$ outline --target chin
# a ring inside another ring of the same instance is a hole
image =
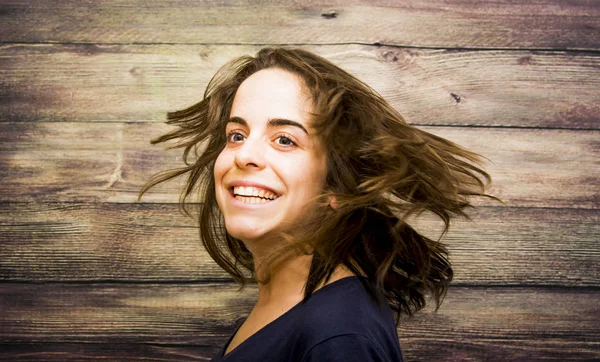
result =
[[[230,225],[232,226],[226,224],[226,229],[229,235],[244,242],[245,243],[250,242],[254,242],[265,237],[266,233],[265,231],[259,228],[253,227],[249,227],[242,225],[236,224],[238,225]]]

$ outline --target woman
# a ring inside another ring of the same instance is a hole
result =
[[[325,59],[304,50],[281,48],[264,48],[254,57],[245,56],[231,61],[218,71],[209,84],[201,102],[185,110],[168,114],[168,123],[178,128],[152,142],[179,141],[177,147],[183,147],[186,167],[156,175],[142,191],[173,177],[188,174],[187,186],[182,194],[182,204],[197,190],[203,199],[199,219],[202,240],[210,256],[238,282],[258,281],[258,301],[251,312],[213,361],[402,361],[396,326],[401,314],[411,315],[425,305],[425,296],[430,292],[438,308],[452,278],[452,270],[443,245],[418,233],[406,223],[407,217],[428,210],[438,215],[445,223],[447,231],[451,217],[462,216],[471,196],[485,196],[483,178],[489,183],[491,179],[485,171],[471,164],[480,162],[479,156],[443,139],[408,125],[396,111],[372,89]]]

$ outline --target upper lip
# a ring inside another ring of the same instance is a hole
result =
[[[260,183],[251,181],[243,180],[235,180],[237,181],[233,181],[228,184],[228,189],[233,190],[234,187],[240,187],[238,186],[249,187],[253,187],[263,189],[267,191],[269,191],[278,196],[282,195],[281,194],[281,193],[276,191],[269,187]]]

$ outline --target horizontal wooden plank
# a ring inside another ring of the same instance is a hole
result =
[[[198,282],[229,278],[211,259],[201,245],[194,221],[180,214],[175,204],[0,204],[0,281],[66,282],[89,281]],[[531,285],[600,286],[600,250],[597,242],[600,236],[600,210],[570,209],[481,208],[471,212],[472,222],[462,220],[455,222],[443,240],[448,244],[455,273],[454,282],[463,285]],[[420,232],[437,240],[442,224],[430,215],[411,222]]]
[[[115,280],[120,281],[198,281],[214,279],[231,279],[212,260],[203,248],[194,221],[180,214],[176,204],[0,204],[0,281],[26,280],[38,282],[57,281]]]
[[[0,176],[0,202],[58,201],[135,202],[138,192],[151,175],[162,170],[182,166],[180,150],[163,151],[164,146],[151,146],[148,140],[165,132],[168,128],[164,124],[144,123],[67,123],[53,122],[31,123],[0,123],[0,168],[5,171]],[[599,131],[440,127],[420,126],[423,130],[439,135],[481,154],[491,160],[483,165],[493,177],[493,184],[489,192],[502,199],[510,206],[533,207],[573,207],[594,209],[599,207],[600,162],[598,145]],[[144,202],[176,202],[183,178],[158,187],[144,198]],[[495,201],[479,200],[478,204],[500,206]]]
[[[238,294],[234,287],[221,284],[189,285],[79,285],[75,284],[47,285],[0,284],[0,308],[2,306],[0,339],[4,345],[31,343],[141,343],[200,346],[198,353],[205,357],[208,349],[207,342],[212,344],[211,352],[224,342],[233,329],[234,322],[247,313],[252,305],[255,288],[251,287]],[[600,294],[599,290],[498,288],[455,288],[451,289],[441,309],[435,313],[428,309],[412,319],[402,321],[399,330],[400,340],[407,360],[456,360],[457,355],[462,360],[535,360],[543,358],[563,360],[575,357],[591,359],[600,357],[599,331],[597,327],[600,313],[597,301]],[[439,359],[428,359],[432,355]]]
[[[471,125],[599,129],[600,99],[600,58],[596,54],[525,51],[457,51],[404,49],[355,45],[311,46],[305,48],[326,57],[366,82],[384,96],[410,123],[424,125]],[[163,121],[166,112],[191,105],[199,101],[208,82],[218,68],[232,58],[246,54],[256,54],[259,46],[144,45],[10,45],[1,46],[0,67],[3,71],[3,83],[0,92],[0,121],[28,121]]]
[[[600,344],[596,336],[600,331],[597,327],[600,316],[600,310],[595,300],[599,295],[598,290],[516,288],[450,288],[447,299],[437,313],[428,310],[401,324],[399,331],[400,339],[408,361],[416,360],[421,361],[484,361],[595,360],[600,358]],[[567,314],[576,313],[576,308],[581,308],[582,316],[571,321],[581,324],[573,330],[569,326]],[[566,342],[562,337],[567,335],[571,342]]]
[[[117,0],[97,2],[53,1],[24,1],[4,3],[0,18],[0,41],[9,42],[156,43],[251,43],[266,44],[299,43],[323,44],[357,42],[427,47],[496,48],[600,49],[598,34],[600,11],[593,1],[565,1],[545,0],[533,3],[502,0],[474,3],[469,1],[417,0],[404,1],[382,0],[329,1],[317,0],[296,2],[276,1],[206,1],[174,0],[149,3],[142,0],[129,1]]]
[[[41,343],[19,344],[0,344],[0,360],[9,361],[90,361],[107,360],[116,362],[141,361],[208,361],[218,353],[218,346],[224,343],[223,339],[214,339],[206,338],[203,345],[168,346],[137,343],[133,344],[117,343]],[[517,341],[512,343],[500,340],[495,344],[489,340],[482,344],[478,341],[461,340],[460,342],[426,338],[420,339],[402,340],[403,356],[406,361],[416,362],[445,361],[516,361],[528,362],[540,360],[549,361],[591,361],[598,357],[598,347],[593,343],[580,343],[574,346],[559,345],[549,349],[540,349],[535,345],[531,345]]]
[[[49,343],[60,342],[91,342],[185,344],[202,344],[204,338],[225,337],[229,334],[234,322],[248,313],[254,299],[255,288],[247,288],[241,295],[234,284],[177,285],[163,284],[155,285],[137,284],[27,284],[2,283],[0,301],[2,309],[0,339],[3,343],[10,342],[26,343],[41,342]]]
[[[222,339],[213,340],[205,337],[203,345],[189,345],[171,346],[136,343],[34,343],[22,344],[18,343],[0,344],[0,360],[13,362],[20,361],[56,361],[60,362],[67,361],[93,361],[104,360],[114,362],[145,361],[208,361],[218,353]]]

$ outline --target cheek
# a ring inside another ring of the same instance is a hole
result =
[[[214,169],[213,170],[215,180],[215,184],[217,186],[230,166],[231,158],[229,154],[225,149],[219,155],[215,161]]]
[[[224,149],[219,155],[215,161],[213,170],[214,180],[214,188],[217,204],[220,210],[223,211],[224,194],[222,186],[223,184],[223,179],[230,167],[230,158]]]
[[[322,193],[325,184],[326,168],[326,164],[322,159],[318,158],[319,159],[312,159],[306,160],[299,165],[297,164],[289,170],[296,175],[295,180],[296,186],[303,191],[304,195],[311,198]]]

